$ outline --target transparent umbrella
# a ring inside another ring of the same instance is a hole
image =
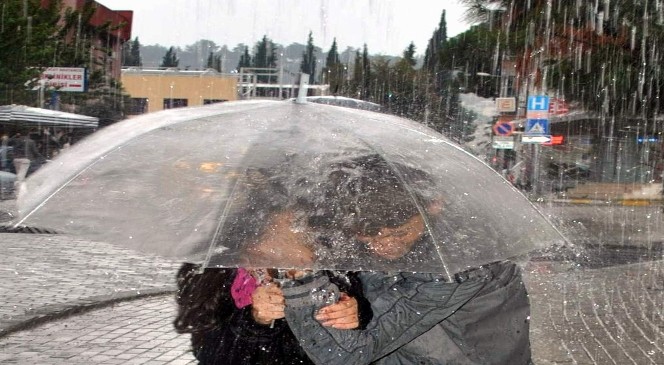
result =
[[[291,101],[243,101],[192,109],[172,110],[134,118],[103,129],[77,145],[29,178],[18,197],[19,217],[13,224],[42,227],[209,266],[309,267],[323,269],[424,271],[453,273],[488,262],[513,257],[565,242],[564,238],[530,202],[490,167],[431,129],[409,120],[372,112],[310,103],[298,104]],[[366,209],[383,194],[394,194],[395,198],[374,208],[387,224],[399,217],[420,213],[427,238],[411,248],[409,254],[397,259],[388,255],[378,258],[358,239]],[[304,263],[279,247],[280,255],[252,256],[246,246],[265,230],[272,211],[293,211],[290,227],[293,232],[304,232],[311,242],[313,262]],[[398,195],[410,197],[409,203],[399,203]],[[361,191],[372,183],[379,187]]]

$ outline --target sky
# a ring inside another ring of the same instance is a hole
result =
[[[465,9],[454,0],[167,0],[95,0],[112,10],[133,10],[132,39],[138,37],[141,44],[183,47],[202,39],[208,39],[219,45],[226,45],[231,49],[240,42],[252,46],[265,35],[276,43],[283,45],[294,43],[306,44],[310,30],[316,46],[328,51],[335,36],[340,53],[348,47],[361,48],[366,42],[370,54],[401,55],[411,41],[415,43],[417,55],[423,54],[434,30],[438,25],[443,9],[445,10],[449,38],[468,29],[469,25],[462,21]]]

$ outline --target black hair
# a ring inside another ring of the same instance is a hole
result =
[[[323,189],[324,203],[318,204],[308,220],[310,226],[324,228],[340,229],[349,234],[376,235],[381,227],[398,227],[420,212],[418,207],[427,207],[433,199],[422,194],[421,185],[432,186],[433,181],[427,173],[419,169],[395,162],[389,163],[378,154],[370,154],[331,164]],[[411,189],[415,184],[419,189]]]

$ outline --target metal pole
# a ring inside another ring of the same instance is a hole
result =
[[[172,109],[173,107],[173,92],[174,84],[175,83],[171,82],[170,87],[170,92],[169,105],[169,109]]]
[[[306,103],[307,90],[309,78],[309,75],[305,73],[301,73],[298,94],[296,101],[298,104],[302,104]]]
[[[38,108],[43,108],[44,102],[44,97],[45,81],[42,79],[40,79],[39,81],[39,85],[38,104]]]
[[[279,99],[281,99],[283,98],[282,94],[283,82],[283,67],[284,69],[283,62],[284,62],[283,57],[283,49],[282,47],[282,51],[280,54],[280,62],[279,81]]]

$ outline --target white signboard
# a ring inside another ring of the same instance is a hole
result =
[[[513,137],[509,137],[495,136],[493,139],[492,143],[492,147],[495,149],[514,149],[514,139]]]
[[[42,82],[46,90],[52,89],[54,90],[66,92],[82,92],[86,91],[86,72],[85,68],[50,67],[43,72],[41,76],[40,82]]]
[[[524,143],[547,143],[551,142],[551,136],[549,135],[537,135],[531,136],[527,135],[523,135],[522,138],[521,142]]]
[[[505,98],[497,98],[495,99],[497,111],[502,113],[503,112],[507,113],[516,111],[516,98],[512,97],[509,97]]]

